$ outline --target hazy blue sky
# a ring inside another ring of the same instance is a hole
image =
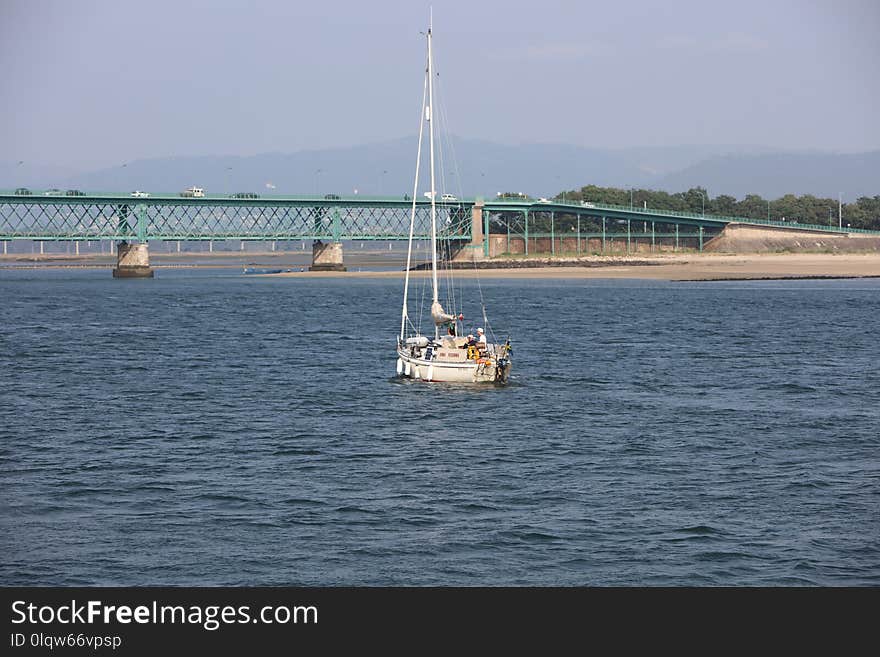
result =
[[[357,144],[415,134],[421,97],[424,37],[429,4],[405,0],[338,1],[254,0],[242,1],[0,0],[0,67],[4,102],[0,103],[0,159],[87,168],[168,155],[252,154]],[[790,149],[857,151],[880,149],[880,4],[877,0],[793,0],[568,2],[503,0],[433,0],[435,47],[451,130],[461,136],[503,142],[565,142],[598,147],[659,146],[689,144],[748,144]]]

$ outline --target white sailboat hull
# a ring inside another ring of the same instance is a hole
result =
[[[403,350],[398,350],[397,373],[400,377],[429,382],[460,383],[506,383],[510,374],[511,366],[509,359],[499,364],[495,358],[483,359],[479,361],[469,360],[465,362],[446,362],[424,359],[411,356]]]

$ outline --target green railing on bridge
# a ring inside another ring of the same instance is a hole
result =
[[[252,204],[259,205],[268,203],[297,204],[312,206],[321,206],[344,205],[348,206],[369,205],[378,205],[398,207],[410,207],[413,199],[408,195],[382,196],[357,194],[345,197],[335,194],[305,195],[301,194],[291,195],[276,194],[262,195],[248,192],[228,194],[211,194],[206,192],[203,196],[192,196],[177,192],[126,193],[103,191],[92,191],[71,193],[61,190],[52,193],[40,190],[32,191],[22,194],[14,190],[0,189],[0,199],[12,199],[26,203],[75,203],[90,200],[106,200],[137,203],[168,202],[222,204]],[[464,199],[452,201],[442,201],[438,199],[436,203],[437,207],[449,207],[459,205],[473,205],[474,199]],[[422,196],[415,199],[417,206],[430,206],[430,199]]]
[[[741,223],[784,228],[788,229],[845,233],[880,234],[878,230],[863,229],[821,224],[808,224],[795,221],[780,221],[757,219],[738,216],[730,216],[661,209],[625,206],[587,202],[544,201],[505,198],[492,200],[485,203],[487,209],[496,212],[508,207],[536,212],[572,213],[600,217],[603,210],[618,216],[640,217],[635,220],[647,220],[662,223],[677,223],[673,222],[664,222],[662,218],[687,219],[710,225],[725,225],[731,223]]]

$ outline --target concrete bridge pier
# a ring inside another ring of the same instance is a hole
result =
[[[443,253],[442,257],[452,262],[472,262],[485,260],[489,256],[488,213],[484,214],[484,203],[479,199],[473,206],[471,212],[471,243],[448,244],[448,251]]]
[[[311,271],[345,271],[347,270],[343,263],[343,252],[342,243],[337,241],[333,242],[325,243],[320,240],[314,240],[313,245],[312,264],[309,269]]]
[[[113,278],[150,278],[154,276],[153,270],[149,264],[148,243],[130,243],[123,241],[118,244],[117,255],[117,263],[113,271]]]

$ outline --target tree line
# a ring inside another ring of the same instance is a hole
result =
[[[674,193],[642,189],[625,189],[587,185],[578,190],[572,190],[559,193],[554,200],[573,202],[588,202],[666,210],[778,221],[795,221],[803,224],[838,225],[838,200],[807,195],[799,196],[789,194],[775,200],[765,199],[759,195],[751,194],[740,200],[728,195],[722,195],[712,198],[704,187],[694,187],[685,192]],[[880,195],[870,197],[860,197],[853,203],[843,203],[841,207],[841,223],[845,227],[880,230]]]

